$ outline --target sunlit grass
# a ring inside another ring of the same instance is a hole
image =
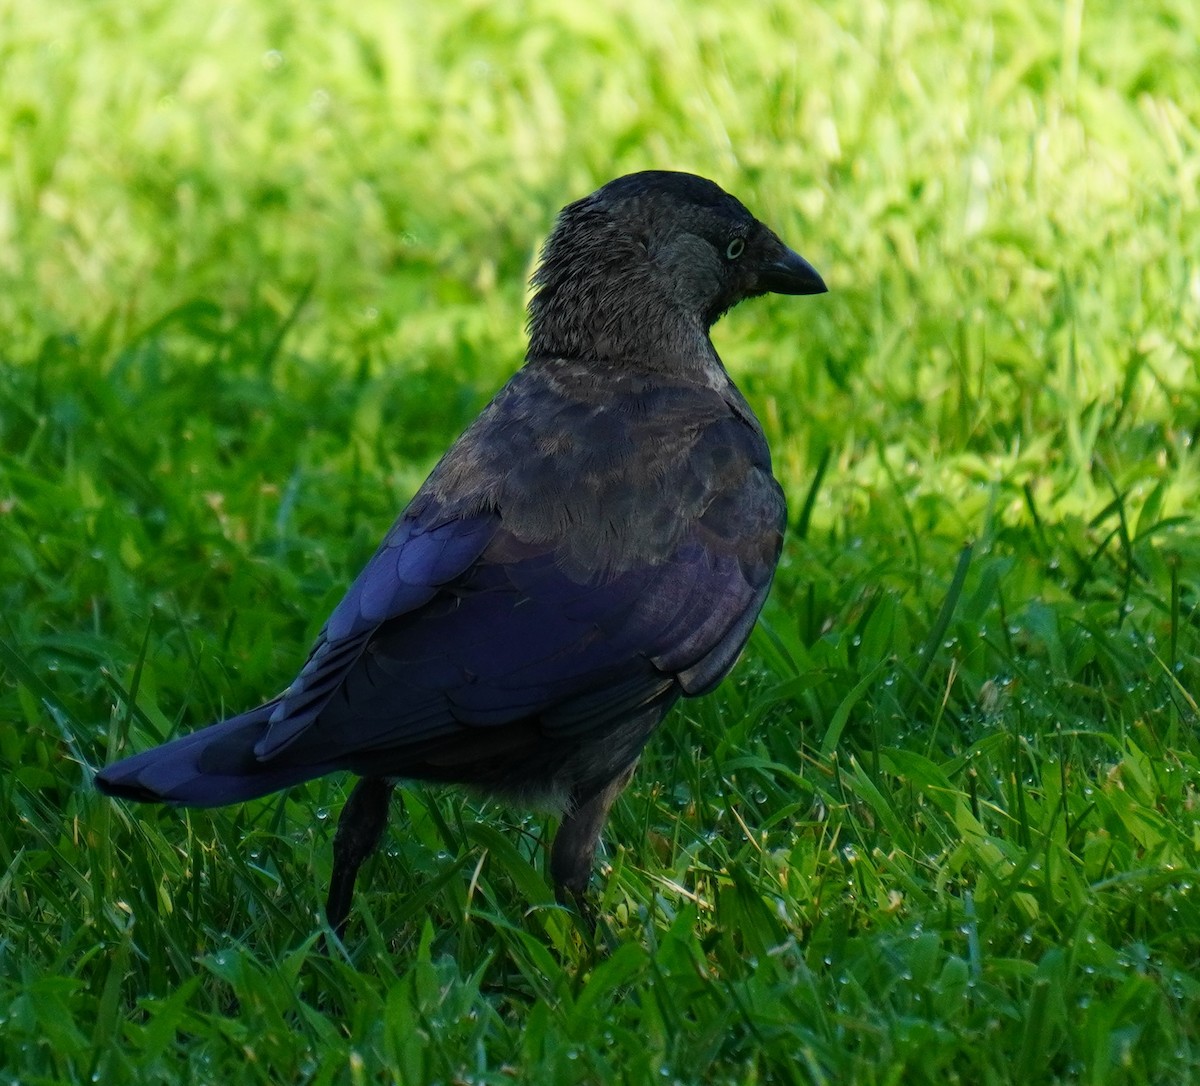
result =
[[[0,3],[0,799],[0,1067],[19,1082],[1183,1082],[1200,1075],[1200,613],[1200,461],[1200,18],[1193,5],[819,4],[330,4]],[[345,950],[317,951],[333,826],[347,782],[333,778],[241,809],[188,813],[131,808],[92,793],[91,767],[269,696],[290,679],[327,612],[441,451],[520,361],[526,277],[556,209],[615,175],[648,166],[697,170],[734,191],[822,271],[829,296],[753,302],[718,326],[716,343],[764,422],[792,508],[792,529],[775,590],[743,663],[718,693],[675,712],[613,815],[597,894],[606,923],[595,947],[554,903],[543,871],[549,820],[435,791],[405,791],[383,854],[369,863]]]

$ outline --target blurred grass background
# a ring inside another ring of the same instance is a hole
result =
[[[1197,738],[1200,360],[1200,10],[1190,3],[760,3],[313,3],[291,10],[260,0],[221,5],[0,0],[0,861],[0,1065],[12,1082],[1184,1082],[1200,1075],[1200,742]],[[595,953],[553,902],[542,872],[547,819],[418,788],[399,800],[386,852],[370,865],[345,956],[314,951],[341,779],[224,812],[128,809],[91,793],[90,767],[271,695],[292,676],[326,614],[434,460],[521,360],[527,275],[558,208],[615,176],[640,168],[692,169],[732,190],[822,271],[831,294],[744,305],[716,329],[717,347],[765,423],[794,520],[777,587],[740,669],[715,695],[675,712],[613,817],[599,895],[617,950]]]

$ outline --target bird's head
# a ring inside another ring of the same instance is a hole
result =
[[[532,283],[539,289],[531,305],[531,331],[536,342],[539,324],[583,315],[599,333],[600,354],[610,342],[613,353],[630,348],[620,342],[624,334],[644,334],[645,317],[685,319],[707,330],[724,312],[744,299],[766,293],[815,294],[828,289],[815,269],[751,214],[742,203],[711,181],[692,174],[664,171],[647,171],[620,177],[563,210],[548,241]]]

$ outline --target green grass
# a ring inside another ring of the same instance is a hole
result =
[[[1193,3],[1038,3],[536,3],[213,5],[0,0],[0,1076],[0,1082],[279,1083],[1180,1083],[1200,1079],[1200,453],[1200,17]],[[734,191],[822,270],[830,295],[747,304],[719,325],[716,343],[764,421],[793,515],[778,584],[741,665],[719,692],[674,713],[613,816],[596,888],[614,950],[593,949],[553,901],[543,870],[550,820],[430,790],[404,792],[383,854],[369,864],[344,955],[316,950],[334,817],[348,782],[334,778],[238,809],[187,813],[128,807],[93,794],[93,767],[271,695],[293,675],[322,619],[441,451],[521,360],[524,283],[557,207],[618,174],[647,166],[695,169]]]

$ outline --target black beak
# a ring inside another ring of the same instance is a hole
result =
[[[804,258],[786,246],[782,246],[783,252],[777,259],[762,266],[758,276],[758,287],[764,291],[792,295],[817,294],[827,292],[827,287],[820,275]]]

